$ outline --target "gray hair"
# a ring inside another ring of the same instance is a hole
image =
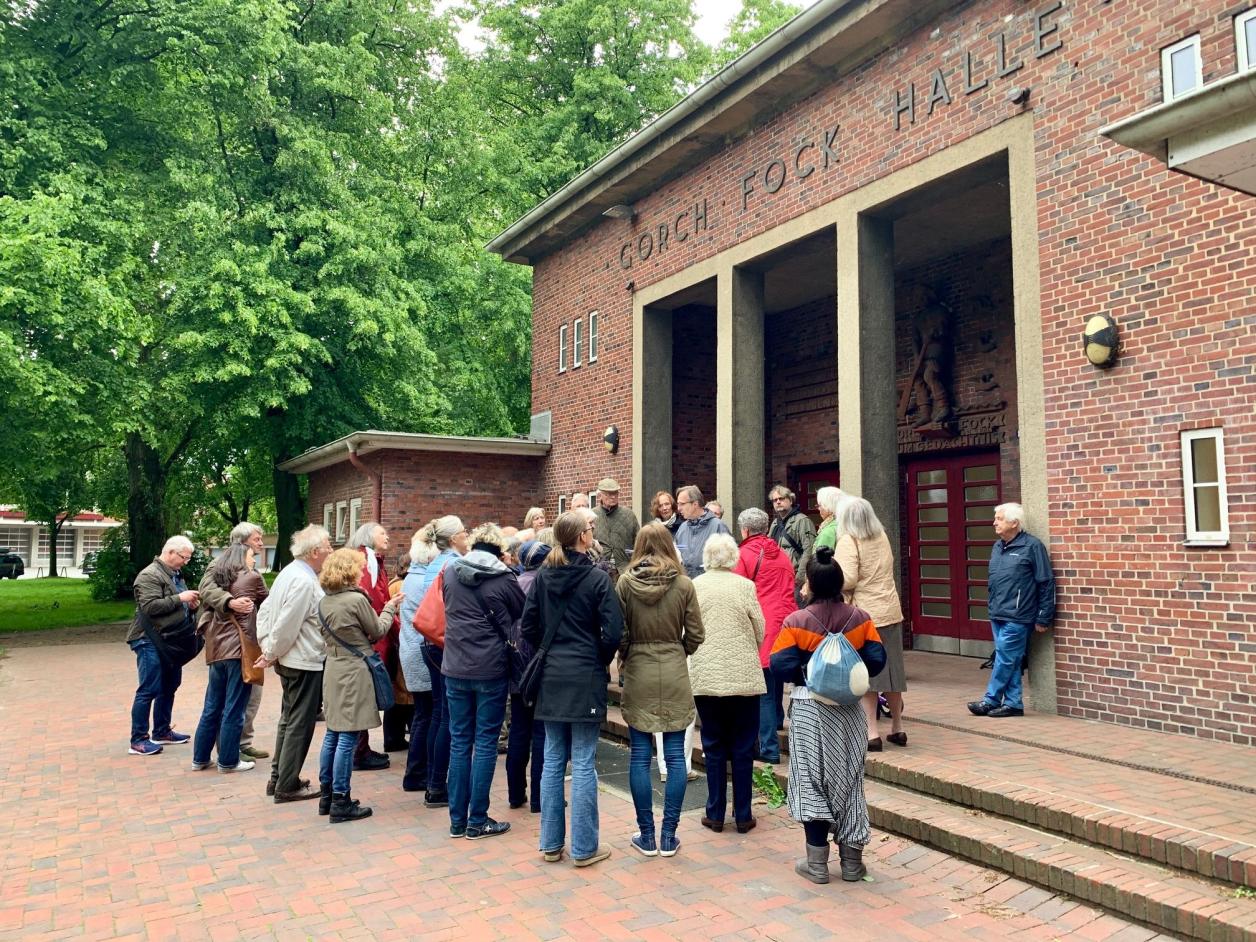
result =
[[[870,502],[861,497],[850,496],[842,503],[836,525],[838,534],[849,535],[857,540],[869,540],[879,536],[885,532],[884,527],[878,518]]]
[[[522,541],[517,534],[506,537],[506,547],[505,552],[517,556],[520,547],[523,541]]]
[[[796,494],[784,484],[777,484],[769,491],[768,496],[770,501],[778,497],[782,497],[788,499],[792,503],[796,502]]]
[[[738,515],[737,522],[739,528],[753,535],[767,534],[769,526],[769,516],[763,509],[751,507],[744,510]]]
[[[360,526],[346,544],[346,548],[364,548],[375,549],[375,532],[377,528],[382,530],[382,525],[375,521],[368,521]]]
[[[235,526],[230,532],[229,543],[236,544],[243,544],[255,533],[260,535],[264,532],[261,527],[248,521],[244,521]]]
[[[330,543],[330,533],[320,525],[310,525],[293,534],[290,549],[290,553],[294,559],[304,559],[310,555],[326,542]]]
[[[688,500],[697,504],[705,509],[705,504],[704,497],[699,487],[695,485],[687,485],[681,487],[677,492],[677,502],[683,496]]]
[[[569,509],[572,510],[584,509],[589,507],[589,499],[587,493],[581,492],[577,492],[572,495],[570,502]]]
[[[738,547],[736,542],[729,534],[718,533],[710,536],[706,541],[703,547],[702,556],[703,567],[708,572],[718,570],[726,571],[734,568],[738,560]]]
[[[450,546],[452,538],[463,530],[464,526],[460,518],[454,515],[447,515],[434,519],[416,533],[412,539],[410,551],[412,562],[425,565]]]
[[[1007,502],[999,505],[995,507],[995,514],[1002,514],[1004,520],[1009,523],[1014,523],[1023,527],[1024,523],[1024,510],[1022,504],[1015,502]]]
[[[168,552],[176,550],[190,552],[194,552],[194,547],[189,538],[180,534],[169,537],[163,546],[162,551],[163,555]]]
[[[836,517],[839,504],[849,496],[838,487],[827,486],[819,489],[816,494],[816,503],[831,515]]]

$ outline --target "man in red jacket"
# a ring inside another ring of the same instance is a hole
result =
[[[763,509],[750,508],[739,513],[737,521],[742,540],[738,564],[732,571],[753,581],[765,622],[765,637],[759,653],[767,689],[760,702],[760,729],[756,760],[779,764],[780,748],[777,733],[784,723],[783,684],[770,669],[769,655],[786,616],[796,610],[794,591],[795,571],[790,559],[777,543],[768,536],[769,516]]]

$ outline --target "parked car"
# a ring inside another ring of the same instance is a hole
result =
[[[24,561],[21,556],[7,549],[0,549],[0,579],[5,578],[16,579],[24,573]]]
[[[80,569],[84,576],[90,577],[96,571],[96,561],[97,553],[93,551],[84,555]]]

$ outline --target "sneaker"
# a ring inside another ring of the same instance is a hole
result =
[[[201,771],[210,768],[214,763],[212,759],[201,762],[196,760],[192,760],[191,765],[191,769],[194,771]]]
[[[692,782],[696,781],[699,777],[699,773],[693,770],[689,770],[686,777],[688,782]]]
[[[240,754],[247,759],[258,760],[269,758],[271,754],[267,751],[250,745],[250,746],[240,746]]]
[[[162,746],[151,740],[146,740],[148,739],[130,743],[129,754],[133,755],[150,756],[160,754],[163,750]]]
[[[657,856],[659,852],[654,836],[644,836],[640,833],[636,833],[632,835],[630,842],[632,847],[646,857],[653,857]]]
[[[996,704],[984,699],[967,703],[967,708],[969,712],[976,716],[987,716],[992,710],[996,708]]]
[[[579,868],[588,867],[608,858],[612,852],[609,845],[599,845],[595,853],[588,857],[580,859],[573,860],[574,866]]]
[[[448,796],[446,792],[432,792],[430,791],[425,793],[424,804],[425,808],[443,808],[448,806]]]
[[[467,830],[466,825],[457,825],[451,824],[449,831],[449,835],[451,839],[465,838]]]
[[[1005,705],[992,709],[985,715],[994,718],[1019,717],[1024,715],[1024,710],[1021,708]]]
[[[510,830],[511,826],[509,822],[499,822],[491,818],[487,818],[485,824],[480,828],[466,827],[464,836],[471,841],[503,834]]]
[[[252,770],[255,766],[254,762],[244,759],[240,759],[235,766],[225,766],[219,765],[218,768],[221,773],[227,773],[240,772]]]
[[[388,755],[371,751],[361,758],[355,758],[352,767],[354,771],[371,771],[388,769],[390,766],[390,760]]]
[[[660,839],[658,852],[661,857],[670,857],[675,855],[680,848],[681,844],[674,834],[669,834],[665,832]]]
[[[176,745],[188,743],[192,737],[187,734],[180,733],[172,729],[161,735],[154,735],[151,741],[157,744],[166,745]]]
[[[550,851],[542,851],[543,860],[548,863],[554,863],[561,862],[564,856],[564,849],[561,847],[556,850]]]

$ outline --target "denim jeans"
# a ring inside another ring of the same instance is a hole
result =
[[[486,822],[489,803],[489,795],[497,760],[497,742],[504,719],[508,687],[508,680],[466,680],[446,676],[445,683],[449,711],[450,757],[448,781],[449,816],[452,827],[482,828]]]
[[[653,810],[653,794],[650,771],[654,742],[653,734],[629,727],[630,737],[629,783],[636,812],[638,827],[643,837],[653,836],[656,832]],[[685,733],[684,729],[663,733],[664,757],[668,772],[664,790],[664,803],[661,832],[674,834],[677,830],[687,785],[687,781],[683,751]]]
[[[697,696],[694,701],[702,722],[701,733],[708,788],[706,816],[713,821],[724,822],[727,808],[727,781],[726,764],[731,761],[732,771],[734,821],[741,823],[751,819],[753,758],[759,714],[759,698],[754,696]]]
[[[768,668],[763,669],[767,690],[759,699],[759,708],[758,754],[766,760],[780,761],[780,748],[777,731],[783,724],[783,682]]]
[[[405,791],[415,791],[426,790],[428,783],[428,756],[427,741],[433,710],[433,692],[412,692],[413,706],[406,766],[402,782]]]
[[[220,768],[234,768],[240,761],[240,740],[245,711],[253,688],[243,682],[240,659],[230,659],[210,663],[202,714],[193,739],[193,761],[200,763],[209,762],[212,748],[217,744],[217,760]]]
[[[334,794],[349,794],[354,753],[358,739],[358,731],[338,732],[326,730],[321,750],[319,779],[321,785],[330,785]]]
[[[141,742],[149,738],[149,725],[150,707],[152,716],[152,733],[156,736],[170,732],[174,697],[181,683],[182,667],[170,667],[160,657],[155,646],[145,636],[132,641],[129,645],[136,654],[139,682],[134,698],[131,714],[131,743]]]
[[[597,720],[577,722],[545,722],[544,765],[541,780],[541,822],[539,848],[543,853],[563,849],[566,832],[566,819],[564,778],[569,760],[572,768],[571,804],[571,856],[578,860],[594,856],[599,845],[598,783],[595,761],[601,723]]]
[[[543,723],[534,722],[532,709],[525,704],[522,695],[513,693],[510,697],[511,722],[507,746],[506,767],[508,790],[508,799],[511,806],[520,806],[529,799],[529,781],[530,785],[530,808],[534,811],[540,811],[540,779],[543,767],[545,734]]]
[[[992,620],[991,625],[995,647],[992,673],[985,695],[985,700],[991,704],[1023,709],[1022,694],[1022,664],[1033,625],[1020,623]]]
[[[443,651],[425,643],[421,647],[422,656],[431,676],[433,701],[427,736],[427,790],[435,794],[444,794],[447,790],[447,784],[450,753],[450,743],[448,719],[448,705],[446,696],[444,678],[441,672]]]

